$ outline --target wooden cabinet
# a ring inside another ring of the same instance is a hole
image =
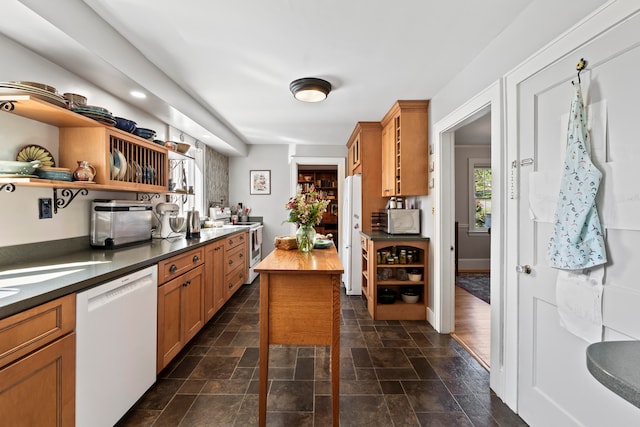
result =
[[[17,115],[59,127],[59,154],[57,158],[57,166],[76,170],[78,160],[89,161],[96,169],[95,183],[58,181],[30,178],[18,178],[14,179],[16,185],[45,187],[88,188],[98,190],[168,192],[169,165],[167,148],[129,133],[101,123],[66,109],[27,95],[12,96],[4,95],[0,98],[0,103],[10,106],[2,109]],[[127,165],[126,173],[113,176],[111,172],[112,153],[116,150],[120,151],[124,157]]]
[[[362,229],[366,230],[371,229],[371,213],[384,209],[386,204],[386,199],[380,195],[381,181],[381,137],[382,127],[379,122],[358,122],[355,127],[347,143],[348,153],[357,152],[359,160],[356,164],[349,160],[350,167],[348,171],[351,176],[360,172],[362,179]]]
[[[225,302],[240,288],[248,274],[248,231],[235,237],[230,237],[227,241],[224,260],[225,270]]]
[[[225,269],[224,262],[226,241],[221,240],[210,244],[205,247],[205,281],[204,300],[205,322],[209,321],[224,304],[226,302],[225,281]]]
[[[75,295],[72,294],[4,319],[0,320],[0,414],[2,414],[2,425],[15,426],[75,426],[75,332]]]
[[[429,101],[425,100],[418,101],[397,101],[380,122],[383,128],[382,135],[382,196],[386,197],[395,196],[412,196],[428,194],[428,107]]]
[[[157,370],[158,374],[173,359],[186,344],[205,324],[204,304],[205,286],[204,248],[199,248],[160,262],[159,265],[158,310]]]
[[[339,199],[337,177],[337,170],[308,169],[299,169],[298,174],[298,186],[303,193],[307,193],[314,187],[320,198],[330,201],[326,212],[323,214],[321,223],[315,227],[316,231],[321,234],[332,234],[334,242],[337,248],[339,246],[338,233],[338,213]]]
[[[400,237],[396,239],[385,238],[379,240],[363,237],[361,242],[363,262],[362,266],[363,272],[363,294],[367,300],[368,311],[374,320],[426,320],[428,289],[427,277],[428,253],[429,240],[425,238],[404,239]],[[401,294],[410,288],[419,295],[417,303],[407,303],[402,300]],[[388,255],[394,254],[398,255],[404,250],[406,254],[411,254],[411,259],[404,258],[404,262],[391,264],[387,262]],[[381,302],[380,294],[386,289],[395,292],[396,296],[395,302],[388,304]],[[419,275],[419,280],[409,280],[409,274]]]

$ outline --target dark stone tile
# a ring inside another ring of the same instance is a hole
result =
[[[148,427],[152,426],[156,419],[157,419],[161,412],[160,410],[140,409],[133,409],[126,414],[116,425],[115,427]]]
[[[196,395],[176,395],[158,418],[154,424],[154,427],[170,427],[177,426],[183,418],[197,397]]]
[[[348,380],[344,381],[340,381],[340,395],[358,394],[357,395],[381,394],[382,390],[378,381],[373,380],[357,381],[353,381]]]
[[[377,379],[377,376],[374,368],[355,368],[356,378],[358,380],[372,380]]]
[[[215,344],[217,346],[230,346],[237,333],[238,332],[229,332],[225,331],[216,339]]]
[[[235,420],[233,425],[235,427],[258,426],[258,403],[259,399],[257,394],[253,394],[251,395],[246,395],[244,398]]]
[[[332,426],[332,400],[331,396],[321,395],[316,395],[315,399],[314,422],[314,427],[326,427]]]
[[[460,395],[471,394],[473,393],[471,389],[467,384],[467,382],[463,379],[454,378],[452,379],[444,379],[443,381],[445,385],[453,395]]]
[[[414,426],[419,427],[419,422],[407,398],[404,394],[385,394],[385,400],[394,426],[398,426],[409,427]]]
[[[428,358],[439,357],[454,357],[458,356],[457,352],[453,348],[449,347],[431,347],[427,348],[421,348],[422,353]]]
[[[316,396],[319,395],[331,395],[331,383],[329,380],[323,381],[325,380],[321,381],[314,381],[314,391]]]
[[[254,367],[258,366],[259,358],[259,347],[249,347],[245,349],[245,350],[238,364],[238,367]]]
[[[412,367],[401,348],[381,348],[373,350],[370,348],[369,353],[373,366],[377,368],[397,368]]]
[[[268,379],[289,380],[293,380],[294,376],[295,368],[291,367],[283,368],[276,367],[274,368],[269,368],[268,375]]]
[[[297,357],[309,357],[311,358],[315,356],[315,347],[298,347],[298,352]]]
[[[356,314],[354,310],[352,309],[343,309],[342,312],[342,318],[345,319],[354,319],[356,318]]]
[[[250,395],[256,394],[256,396],[259,392],[259,381],[257,380],[251,380],[249,384],[249,386],[246,392],[246,394],[252,394]],[[269,387],[270,382],[268,380],[268,386],[266,387]]]
[[[362,325],[360,322],[360,328],[361,332],[376,332],[375,327],[371,325]]]
[[[220,346],[216,346],[211,348],[207,355],[207,356],[226,357],[235,357],[239,358],[243,356],[246,350],[246,347],[236,347]]]
[[[355,332],[341,332],[341,336],[340,343],[341,349],[346,349],[356,347],[366,347],[366,341],[363,335],[359,330]]]
[[[403,348],[403,351],[407,357],[424,357],[424,355],[421,350],[421,349],[414,347],[406,347],[408,348]]]
[[[285,426],[308,427],[313,427],[313,412],[267,412],[267,426]]]
[[[254,376],[255,371],[257,371],[257,368],[243,368],[237,367],[239,368],[236,368],[231,377],[231,379],[252,379]]]
[[[373,367],[369,353],[367,348],[351,348],[351,352],[353,361],[355,367]]]
[[[412,357],[408,359],[412,365],[417,373],[420,379],[440,379],[435,371],[431,366],[425,357]]]
[[[234,346],[243,347],[259,347],[259,332],[255,332],[251,331],[247,332],[243,331],[236,332],[236,334],[230,345]]]
[[[340,358],[340,380],[355,380],[356,378],[355,367],[354,369],[353,361],[351,357]]]
[[[411,337],[402,326],[376,326],[376,329],[379,335],[382,340],[411,340]]]
[[[203,356],[185,356],[182,360],[175,368],[166,378],[187,379],[195,368],[200,362],[203,358]]]
[[[413,368],[375,368],[376,373],[379,380],[399,380],[414,379],[418,379],[418,376]]]
[[[383,339],[382,342],[383,347],[396,347],[400,348],[407,347],[415,347],[415,343],[411,339],[401,340],[395,340]]]
[[[198,394],[207,381],[205,380],[185,380],[181,387],[177,392],[179,394]]]
[[[498,397],[492,392],[490,395],[490,405],[488,409],[493,418],[502,426],[517,427],[523,427],[527,425],[518,415],[511,411],[507,405]],[[483,398],[483,396],[478,396],[479,398]]]
[[[297,355],[297,347],[287,346],[289,347],[273,347],[269,349],[269,367],[281,367],[294,368],[296,363]]]
[[[268,394],[267,405],[267,411],[304,412],[313,411],[313,398],[314,386],[313,381],[273,381]]]
[[[404,394],[404,389],[403,389],[400,381],[396,380],[386,380],[384,381],[380,381],[380,386],[384,394]]]
[[[299,380],[314,380],[314,358],[302,358],[298,357],[296,363],[294,379]]]
[[[200,394],[223,394],[221,395],[245,394],[248,388],[250,381],[249,379],[226,379],[222,380],[208,380],[200,392]]]
[[[474,427],[474,426],[465,414],[461,413],[415,413],[422,427]]]
[[[444,379],[459,378],[471,379],[472,378],[478,378],[482,375],[466,362],[463,358],[457,357],[453,357],[451,358],[428,358],[429,362],[440,378]]]
[[[410,335],[413,340],[418,347],[428,347],[430,344],[430,342],[425,335],[421,332],[411,332]]]
[[[232,325],[236,324],[241,325],[258,325],[259,321],[259,313],[239,312],[235,314],[229,324]]]
[[[382,341],[378,335],[377,332],[373,331],[371,332],[363,332],[362,334],[367,347],[371,349],[372,348],[379,347],[383,347],[383,345]]]
[[[359,427],[363,426],[372,427],[388,427],[393,425],[386,403],[382,395],[359,396],[357,395],[342,395],[340,398],[340,425],[343,427]]]
[[[211,427],[214,420],[216,427],[233,426],[237,414],[244,398],[244,395],[199,395],[195,400],[183,419],[181,425],[192,427]]]
[[[451,394],[440,380],[422,380],[420,381],[402,381],[402,385],[412,406],[416,412],[454,412],[462,410]]]
[[[205,356],[193,371],[190,378],[193,379],[230,379],[239,361],[239,357],[227,357]]]
[[[145,393],[137,405],[137,409],[142,409],[163,410],[184,382],[184,380],[172,379],[160,379]]]
[[[210,350],[211,348],[208,346],[193,345],[190,349],[187,355],[190,356],[203,356],[207,354]]]

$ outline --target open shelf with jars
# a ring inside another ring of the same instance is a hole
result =
[[[363,278],[362,283],[363,294],[367,300],[368,310],[374,320],[426,320],[426,314],[428,299],[428,238],[413,237],[409,239],[404,239],[399,236],[395,238],[380,232],[372,232],[371,235],[363,236],[361,241]],[[403,300],[403,293],[407,301]]]
[[[334,243],[339,248],[338,231],[338,206],[339,204],[337,178],[337,169],[316,169],[311,167],[308,169],[298,169],[298,188],[304,193],[308,193],[313,187],[321,199],[329,200],[327,211],[323,214],[321,223],[315,227],[317,232],[324,235],[332,234]]]

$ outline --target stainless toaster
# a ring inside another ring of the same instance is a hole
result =
[[[115,248],[151,240],[152,234],[152,204],[147,201],[125,200],[93,200],[91,208],[91,230],[90,234],[91,246],[105,248]]]

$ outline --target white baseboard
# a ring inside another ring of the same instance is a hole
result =
[[[458,271],[490,271],[490,259],[459,259]]]

